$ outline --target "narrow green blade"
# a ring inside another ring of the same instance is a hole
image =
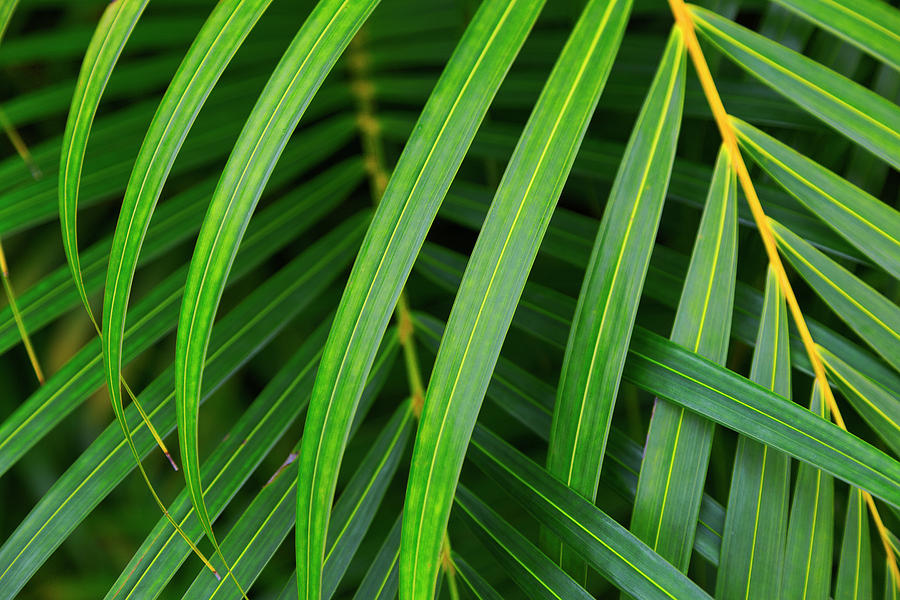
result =
[[[888,3],[878,0],[854,0],[851,4],[832,0],[775,0],[779,3],[863,50],[885,62],[896,70],[900,72],[900,13]]]
[[[884,571],[886,571],[884,587],[884,600],[896,600],[900,599],[900,581],[895,581],[886,563]]]
[[[326,317],[321,326],[308,336],[298,351],[285,364],[204,464],[204,481],[209,483],[205,494],[214,520],[228,504],[237,490],[305,408],[330,322]],[[106,596],[107,600],[136,598],[149,599],[157,597],[180,566],[188,557],[189,549],[165,519],[160,519]],[[397,358],[398,345],[395,337],[385,340],[363,396],[363,402],[371,404]],[[192,540],[198,542],[203,535],[188,494],[185,490],[169,507],[169,511]],[[290,503],[290,519],[286,527],[293,527],[293,507],[295,498],[292,494]],[[293,452],[281,468],[283,472],[296,456]],[[199,577],[208,581],[208,574],[202,573]]]
[[[680,407],[661,401],[656,401],[651,418],[631,521],[631,532],[682,571],[686,572],[693,546],[714,430],[712,423]],[[724,151],[720,151],[676,316],[671,339],[720,364],[725,362],[728,347],[736,276],[737,238],[737,183]]]
[[[389,181],[346,286],[325,351],[312,396],[301,451],[296,534],[299,596],[303,600],[319,600],[321,593],[321,575],[330,510],[346,439],[366,373],[425,235],[491,101],[544,4],[542,0],[491,0],[484,2],[471,21],[433,91]]]
[[[596,220],[558,207],[542,245],[541,253],[581,269],[589,257]],[[654,248],[643,294],[675,310],[679,299],[677,290],[682,288],[688,265],[688,258],[659,243]],[[875,380],[889,382],[900,389],[900,376],[867,350],[808,316],[807,321],[815,340],[831,348],[856,369]],[[732,320],[732,337],[748,345],[754,345],[763,301],[762,292],[738,280],[735,292],[735,309]],[[489,196],[481,191],[476,195],[470,187],[464,195],[451,193],[444,205],[444,216],[460,225],[474,229],[479,227],[487,210]],[[564,348],[571,314],[560,313],[562,303],[557,293],[553,304],[544,302],[536,307],[543,316],[535,335]],[[812,369],[800,338],[795,333],[791,341],[793,366],[805,373],[812,374]],[[566,328],[562,336],[548,339],[548,334],[556,335],[561,323]],[[458,287],[458,276],[454,288]]]
[[[900,278],[900,214],[886,204],[770,136],[742,121],[732,119],[742,149],[776,181],[843,238],[896,278]]]
[[[507,167],[464,274],[433,369],[415,443],[405,504],[400,563],[400,588],[402,597],[432,599],[439,568],[441,547],[466,447],[519,297],[619,47],[630,12],[631,0],[591,0],[583,11],[550,74]],[[679,57],[673,49],[669,69],[678,74]],[[681,88],[667,81],[661,86],[670,93]]]
[[[122,376],[122,354],[127,305],[140,251],[152,213],[172,165],[196,116],[225,67],[254,24],[271,0],[227,0],[218,4],[200,31],[173,79],[150,125],[134,166],[124,198],[110,252],[104,298],[102,343],[108,390],[113,410],[126,438],[132,437],[124,416],[120,381]],[[86,303],[86,290],[79,271],[78,280],[79,289]]]
[[[587,499],[594,499],[604,456],[608,432],[629,341],[668,185],[681,123],[686,59],[680,30],[676,27],[671,34],[621,162],[593,248],[570,332],[559,384],[547,459],[547,469]],[[568,562],[562,546],[546,539],[547,552],[556,560]],[[565,568],[571,573],[581,568],[578,560]]]
[[[326,0],[317,5],[297,34],[277,65],[246,122],[223,171],[200,231],[189,269],[179,321],[176,343],[176,389],[179,442],[186,483],[205,533],[217,549],[215,538],[203,496],[199,457],[198,418],[203,371],[213,321],[228,275],[247,225],[278,158],[303,113],[341,53],[379,1],[373,0],[350,3],[345,0]]]
[[[293,522],[293,508],[295,492],[295,479],[289,474],[284,473],[262,488],[222,541],[221,546],[223,553],[233,558],[230,566],[235,577],[248,589],[289,533]],[[183,596],[183,600],[215,599],[220,600],[241,598],[242,594],[230,577],[217,581],[201,571]],[[224,568],[221,562],[214,559],[220,570]]]
[[[893,451],[896,455],[900,456],[900,399],[883,386],[862,374],[825,348],[819,346],[818,350],[829,373],[845,397],[857,412]]]
[[[23,456],[25,452],[50,432],[55,425],[89,398],[105,381],[100,340],[92,340],[41,387],[18,407],[0,426],[0,473],[4,473]],[[320,221],[327,211],[343,200],[362,179],[363,171],[359,162],[352,161],[346,164],[338,165],[299,187],[263,212],[251,225],[235,264],[229,284],[240,280],[287,243]],[[137,304],[130,314],[126,334],[126,362],[131,360],[174,328],[187,268],[181,268],[155,286],[151,293]],[[361,217],[355,217],[358,228]],[[351,218],[350,231],[354,231]]]
[[[834,530],[834,486],[832,477],[814,466],[801,462],[798,466],[788,528],[782,589],[783,597],[811,600],[828,600],[831,581],[832,549]],[[817,383],[815,383],[809,410],[824,419],[828,416],[825,402]]]
[[[717,577],[716,598],[727,600],[765,599],[781,597],[782,572],[788,516],[790,472],[789,458],[779,451],[742,436],[738,440],[728,501],[722,547]],[[770,266],[767,272],[764,306],[751,368],[750,379],[787,399],[791,396],[791,370],[789,352],[787,308],[774,271]]]
[[[260,462],[297,418],[306,405],[303,399],[311,388],[321,345],[327,332],[323,325],[309,337],[255,400],[204,464],[203,471],[204,480],[207,484],[207,498],[213,518],[217,517]],[[189,548],[166,519],[160,519],[107,594],[105,599],[156,598],[189,554]],[[167,509],[187,535],[196,543],[203,534],[186,490]]]
[[[546,524],[571,547],[576,549],[599,573],[621,590],[641,599],[662,598],[708,598],[704,591],[615,521],[488,430],[478,427],[472,439],[472,458],[481,469],[541,522]]]
[[[871,546],[868,521],[868,513],[862,491],[857,488],[851,488],[849,495],[835,589],[834,600],[854,600],[873,597]],[[890,573],[885,574],[890,578]]]
[[[62,231],[63,246],[82,302],[95,328],[99,331],[83,284],[77,242],[77,218],[78,196],[85,153],[94,118],[107,82],[126,42],[149,0],[118,0],[107,5],[86,52],[74,93],[63,139],[59,173],[59,213]]]
[[[692,5],[690,9],[697,30],[738,65],[770,87],[894,167],[900,169],[900,108],[877,94],[810,59],[710,11]]]
[[[334,594],[342,577],[346,571],[378,509],[388,486],[392,479],[408,446],[408,441],[415,423],[411,401],[406,401],[396,411],[390,422],[384,427],[355,474],[350,480],[333,508],[328,540],[329,547],[325,556],[323,574],[323,598],[330,599]]]
[[[779,223],[769,219],[779,247],[791,264],[827,305],[896,370],[900,371],[900,318],[900,308],[854,275],[813,247],[807,242]]]
[[[729,370],[715,364],[692,352],[638,326],[633,336],[624,375],[630,381],[649,392],[756,440],[776,448],[880,496],[895,506],[900,502],[900,463],[877,449],[825,420]],[[554,306],[544,306],[541,312],[552,313]],[[881,492],[873,491],[868,485],[876,486]],[[751,337],[747,343],[756,343]],[[534,410],[529,414],[540,414]]]
[[[10,20],[18,4],[19,0],[7,0],[0,5],[0,40],[2,40],[8,26]]]
[[[325,598],[331,598],[380,506],[388,485],[396,472],[407,445],[413,421],[413,414],[408,401],[401,405],[379,435],[348,483],[335,507],[333,525],[329,538],[329,551],[325,563]],[[223,543],[223,549],[238,557],[232,565],[240,581],[253,582],[295,524],[296,474],[292,469],[285,473],[279,471],[244,513]],[[240,598],[240,590],[226,580],[215,582],[201,571],[184,596],[184,600]]]

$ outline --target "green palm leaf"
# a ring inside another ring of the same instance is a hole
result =
[[[542,7],[541,1],[523,0],[507,3],[496,1],[486,2],[475,15],[424,108],[422,124],[408,142],[388,184],[350,276],[325,350],[323,366],[317,377],[306,425],[307,432],[301,450],[298,495],[297,545],[298,581],[301,599],[318,599],[327,523],[344,444],[364,377],[414,259],[439,205],[492,98]],[[356,365],[360,368],[345,369],[345,365]]]
[[[781,4],[841,37],[848,42],[857,46],[900,71],[900,14],[886,3],[875,0],[860,0],[852,5],[826,0],[776,0]]]
[[[743,150],[783,187],[826,223],[831,228],[872,260],[894,276],[900,279],[900,215],[890,207],[850,183],[748,124],[737,120],[733,120]]]
[[[213,321],[229,271],[250,218],[274,165],[302,114],[342,51],[376,5],[378,0],[352,4],[331,0],[317,6],[286,51],[269,80],[245,125],[220,179],[200,231],[188,274],[179,322],[176,352],[176,389],[179,441],[186,483],[203,529],[220,556],[203,496],[199,457],[198,432],[198,417],[202,375]]]
[[[807,463],[802,463],[798,465],[788,527],[783,575],[782,592],[786,597],[814,599],[828,599],[831,581],[832,548],[833,540],[834,486],[832,478],[821,470]],[[819,387],[815,384],[809,410],[823,418],[827,418],[827,409]]]
[[[650,423],[631,524],[632,532],[682,571],[686,571],[690,557],[714,430],[712,423],[679,407],[657,401]],[[737,249],[736,230],[736,180],[728,165],[726,153],[720,151],[681,298],[671,338],[714,361],[721,363],[726,359],[734,292]]]
[[[59,173],[59,210],[63,239],[63,245],[80,298],[95,328],[99,331],[83,283],[77,243],[77,219],[78,199],[83,163],[92,124],[107,82],[125,44],[149,0],[121,0],[108,5],[89,44],[76,86],[63,139]]]
[[[728,503],[716,589],[716,598],[763,598],[780,597],[787,521],[790,472],[790,462],[785,454],[742,436],[738,441]],[[764,306],[751,369],[750,379],[789,399],[791,394],[787,310],[772,268],[767,273]]]
[[[899,444],[900,228],[896,203],[900,127],[900,11],[885,1],[784,0],[700,4],[619,0],[317,0],[304,5],[266,0],[37,0],[0,2],[0,121],[11,142],[0,156],[0,235],[18,296],[0,309],[0,478],[0,598],[127,598],[429,599],[782,597],[804,599],[898,597]],[[177,429],[185,476],[147,456]],[[25,331],[47,378],[36,390],[20,344]],[[125,406],[119,387],[127,379],[134,406]],[[90,329],[100,300],[103,330]]]
[[[433,369],[414,450],[405,506],[400,565],[400,588],[403,596],[430,598],[433,593],[441,545],[467,443],[516,304],[576,154],[577,149],[601,93],[628,17],[630,2],[595,0],[586,6],[551,73],[506,170],[464,276]]]
[[[121,391],[122,353],[127,304],[142,242],[154,207],[176,156],[196,115],[222,71],[254,23],[269,4],[269,0],[250,2],[234,1],[219,3],[201,30],[170,85],[154,118],[137,158],[124,198],[117,228],[111,245],[103,314],[103,352],[110,400],[126,438],[132,437],[123,414]],[[87,304],[85,287],[79,271],[78,282],[83,301]]]
[[[258,289],[217,325],[208,362],[208,379],[205,389],[205,398],[278,331],[287,325],[290,318],[318,296],[349,262],[363,231],[364,219],[357,219],[356,223],[351,222],[305,254],[301,254],[294,262]],[[108,428],[31,512],[0,549],[0,598],[9,598],[15,595],[48,556],[89,512],[137,465],[119,426]],[[166,433],[175,428],[174,391],[174,371],[171,367],[142,393],[140,399],[150,418],[159,431]],[[135,410],[125,410],[135,436],[133,441],[139,456],[144,456],[154,443]],[[96,373],[102,377],[99,352],[95,347]]]
[[[486,430],[478,429],[473,437],[474,461],[483,469],[531,513],[549,526],[571,547],[578,548],[580,553],[592,566],[622,590],[640,598],[703,598],[708,597],[701,589],[613,520],[543,470]]]
[[[859,372],[828,350],[820,347],[819,351],[827,368],[844,396],[869,425],[893,451],[896,455],[900,455],[900,405],[897,396],[879,384]]]
[[[862,492],[855,488],[851,488],[848,501],[844,529],[844,535],[841,548],[834,596],[835,600],[853,600],[872,597],[871,562],[871,552],[868,523],[868,517]]]
[[[604,454],[609,425],[637,306],[664,200],[680,127],[686,57],[680,31],[673,30],[621,163],[595,242],[573,321],[560,381],[547,460],[548,470],[586,498],[594,499]],[[562,547],[551,552],[560,560],[564,559]]]
[[[592,597],[570,577],[482,501],[461,485],[456,494],[456,502],[465,514],[472,530],[514,580],[530,597],[549,600],[563,598],[587,600]]]

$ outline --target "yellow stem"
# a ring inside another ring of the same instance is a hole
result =
[[[12,314],[30,362],[39,384],[44,385],[45,378],[32,343],[25,327],[24,321],[15,298],[15,294],[9,276],[9,270],[2,244],[0,242],[0,277],[2,277],[4,289]]]
[[[43,178],[43,173],[34,160],[27,146],[16,129],[9,120],[4,111],[0,108],[0,125],[13,145],[16,151],[29,169],[33,179],[37,180]]]
[[[770,263],[774,270],[780,287],[785,297],[823,395],[836,423],[842,430],[847,429],[828,382],[823,362],[817,350],[779,255],[774,235],[740,152],[736,135],[729,116],[725,109],[696,36],[694,24],[689,10],[683,0],[669,0],[669,4],[677,25],[683,33],[685,45],[690,55],[732,166],[736,173],[758,229]],[[900,573],[893,550],[887,537],[887,533],[873,499],[868,492],[863,491],[869,509],[885,548],[889,567],[896,581],[900,581]]]

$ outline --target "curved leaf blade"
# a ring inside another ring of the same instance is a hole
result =
[[[83,163],[92,124],[105,87],[126,42],[149,0],[119,0],[109,4],[104,12],[88,47],[75,89],[63,139],[59,173],[59,211],[64,249],[82,302],[95,328],[99,331],[83,283],[77,241],[77,205]]]
[[[790,469],[790,459],[781,452],[742,436],[738,441],[731,481],[716,588],[716,598],[726,600],[764,599],[781,597],[782,572],[788,516]],[[774,271],[770,265],[767,274],[764,305],[749,378],[788,400],[791,394],[791,373],[788,334],[788,312]]]
[[[201,29],[171,82],[150,125],[136,160],[125,194],[110,252],[104,298],[102,343],[104,364],[111,404],[125,436],[130,439],[131,435],[124,414],[120,381],[122,376],[122,354],[127,305],[140,252],[154,208],[173,163],[196,116],[225,67],[271,0],[228,0],[218,3]],[[79,270],[79,290],[86,301],[86,290]]]
[[[681,122],[685,80],[685,49],[680,29],[674,27],[624,154],[595,240],[570,331],[557,394],[547,460],[547,469],[587,499],[595,497],[616,395],[631,333],[671,173]],[[560,561],[566,560],[563,547],[549,542],[551,556]],[[578,560],[566,569],[579,569]]]
[[[212,325],[225,283],[247,225],[278,158],[303,113],[343,50],[377,4],[378,0],[351,3],[347,0],[326,0],[316,6],[280,60],[246,122],[223,171],[202,226],[189,268],[176,339],[176,402],[180,448],[186,483],[205,534],[218,549],[203,495],[198,444],[198,416],[203,372]]]
[[[302,600],[318,600],[321,594],[321,576],[330,511],[345,442],[366,373],[424,237],[491,101],[543,5],[543,0],[491,0],[484,2],[471,21],[435,87],[389,181],[346,286],[325,351],[312,396],[301,449],[296,532],[299,595]]]
[[[630,0],[591,0],[584,9],[553,68],[506,169],[464,275],[432,371],[414,449],[405,503],[400,563],[400,596],[426,600],[432,597],[439,570],[440,550],[467,444],[522,289],[616,55],[630,12]]]
[[[204,399],[290,322],[291,318],[321,294],[350,262],[367,223],[362,214],[335,230],[332,238],[324,238],[319,245],[302,254],[257,289],[216,324],[207,366],[209,375],[204,388]],[[0,549],[0,599],[6,600],[14,596],[47,558],[98,503],[136,466],[130,450],[117,425],[111,425],[54,485]],[[174,369],[169,368],[139,396],[151,422],[161,431],[167,433],[174,428],[176,419],[174,403]],[[135,409],[130,406],[126,413],[135,434],[134,442],[142,457],[150,451],[153,441]],[[99,353],[95,348],[96,374],[102,378]],[[165,328],[172,319],[161,319]]]

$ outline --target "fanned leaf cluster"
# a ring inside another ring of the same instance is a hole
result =
[[[0,491],[0,598],[388,600],[536,598],[801,599],[900,598],[900,164],[900,9],[882,0],[712,0],[689,6],[682,0],[114,0],[0,0],[0,125],[8,142],[0,165],[0,264],[8,306],[0,310]]]

